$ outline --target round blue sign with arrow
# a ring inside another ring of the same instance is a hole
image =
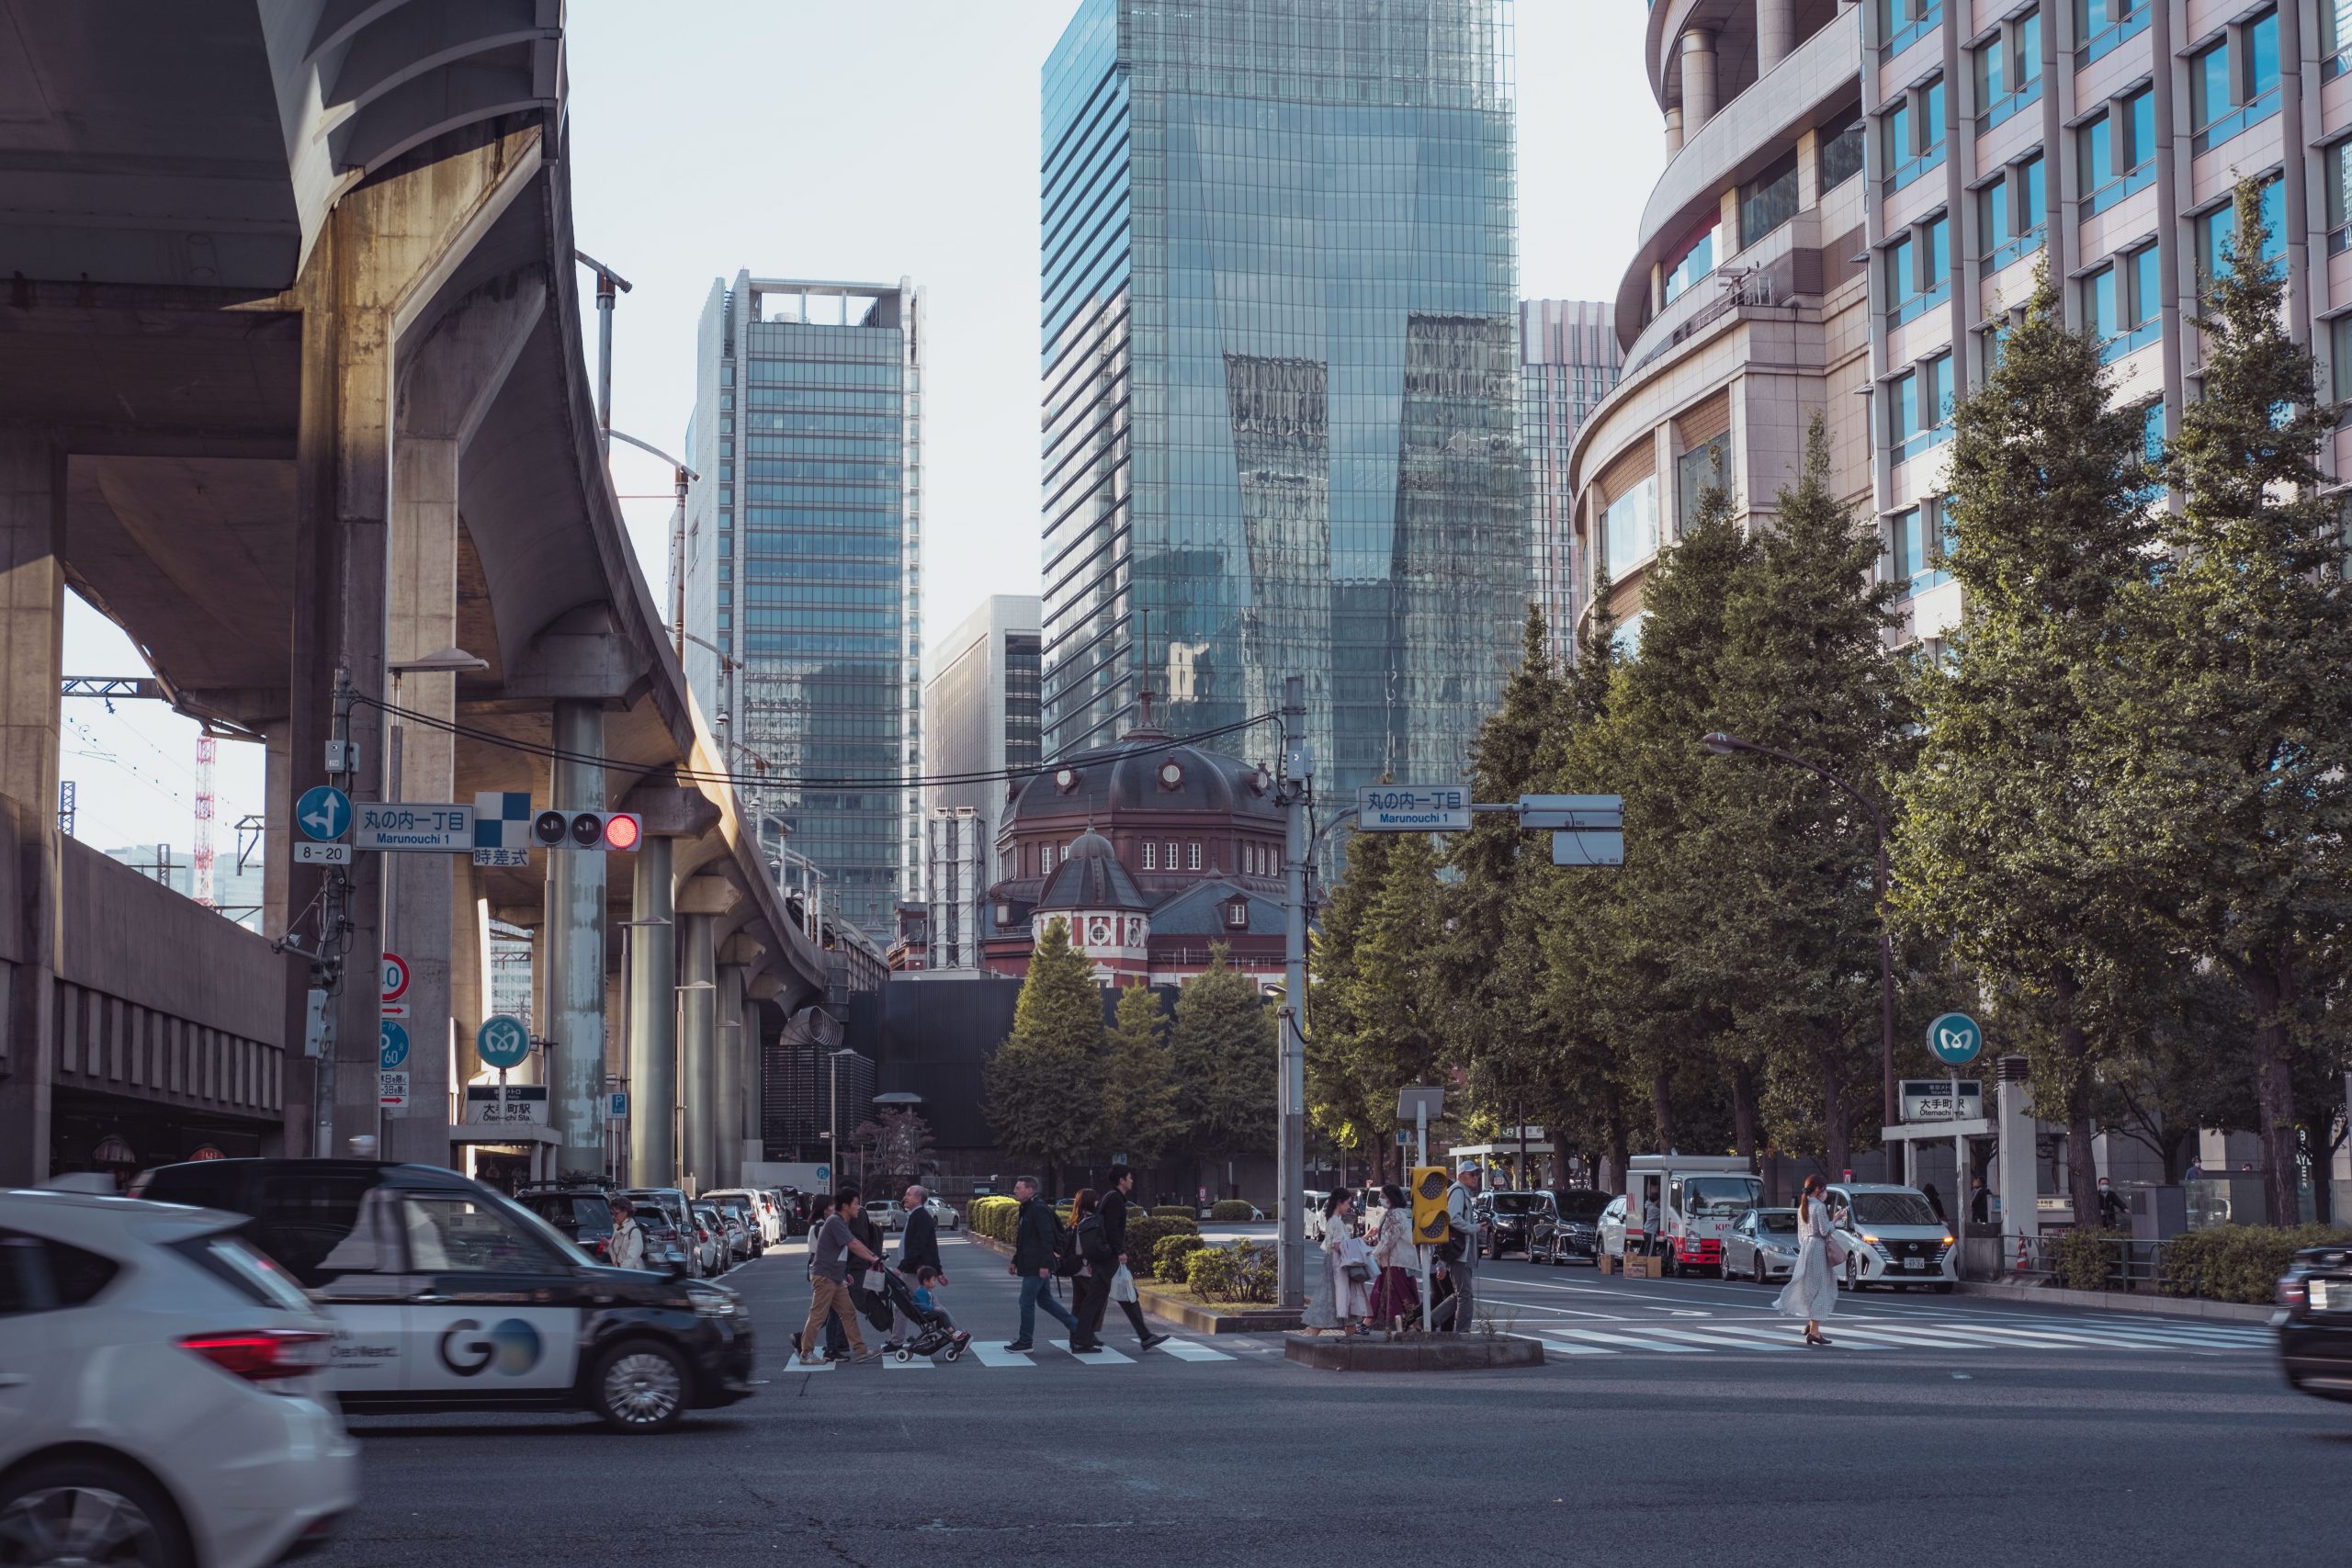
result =
[[[1927,1048],[1943,1064],[1954,1066],[1964,1066],[1978,1056],[1983,1045],[1982,1029],[1973,1018],[1961,1012],[1948,1012],[1938,1017],[1929,1024],[1927,1032]]]
[[[316,841],[334,841],[342,839],[351,825],[352,807],[349,796],[342,790],[327,785],[319,785],[305,791],[299,798],[296,807],[296,819],[305,836]]]
[[[511,1015],[494,1015],[481,1023],[477,1032],[477,1049],[481,1061],[491,1068],[503,1070],[519,1066],[529,1055],[530,1043],[528,1032],[521,1021]]]
[[[387,1019],[381,1021],[379,1032],[379,1063],[381,1070],[391,1071],[401,1067],[410,1054],[410,1039],[404,1026],[396,1021]]]

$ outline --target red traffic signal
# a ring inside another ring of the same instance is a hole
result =
[[[534,818],[532,829],[535,841],[546,848],[601,851],[632,851],[639,847],[643,837],[642,819],[638,814],[589,811],[570,812],[550,810],[541,812]]]

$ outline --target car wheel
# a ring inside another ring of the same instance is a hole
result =
[[[1761,1286],[1768,1283],[1767,1275],[1761,1254],[1759,1251],[1752,1258],[1751,1271],[1752,1283]]]
[[[639,1434],[663,1433],[676,1425],[686,1408],[689,1385],[688,1371],[683,1357],[671,1347],[654,1340],[632,1339],[614,1347],[600,1359],[593,1374],[589,1391],[594,1411],[614,1429]]]
[[[169,1499],[152,1481],[130,1468],[89,1460],[41,1463],[15,1477],[0,1492],[0,1562],[100,1564],[109,1568],[193,1568],[194,1555],[182,1521]]]

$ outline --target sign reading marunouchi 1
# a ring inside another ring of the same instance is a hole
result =
[[[1930,1052],[1941,1062],[1955,1066],[1966,1065],[1979,1055],[1983,1043],[1981,1028],[1973,1019],[1964,1013],[1948,1012],[1938,1017],[1928,1025],[1926,1043]]]
[[[1472,822],[1468,792],[1455,786],[1361,786],[1357,792],[1357,827],[1360,831],[1414,832],[1468,830]]]
[[[493,1015],[483,1022],[477,1031],[477,1052],[486,1066],[501,1071],[519,1066],[528,1056],[530,1046],[529,1032],[521,1021],[511,1015]]]

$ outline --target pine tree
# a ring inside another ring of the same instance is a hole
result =
[[[1310,932],[1309,968],[1310,989],[1306,1034],[1306,1080],[1309,1121],[1341,1147],[1370,1146],[1377,1167],[1385,1169],[1387,1151],[1380,1137],[1393,1123],[1393,1101],[1382,1102],[1382,1089],[1364,1069],[1363,1026],[1351,1004],[1363,931],[1385,874],[1392,834],[1357,832],[1345,840],[1343,874],[1324,906],[1318,928]]]
[[[1124,1156],[1130,1164],[1142,1168],[1154,1162],[1179,1140],[1182,1123],[1170,1053],[1165,1038],[1167,1025],[1157,994],[1140,981],[1120,989],[1113,1025],[1106,1038],[1101,1089],[1102,1152]]]
[[[2145,508],[2139,416],[2112,405],[2112,381],[2093,339],[2064,326],[2056,289],[2044,269],[1987,382],[1956,408],[1947,564],[1963,590],[1964,620],[1951,636],[1950,661],[1918,671],[1925,739],[1917,767],[1903,781],[1895,856],[1897,907],[1910,927],[1947,943],[2000,1010],[1997,1026],[2031,1058],[2037,1105],[2067,1126],[2070,1182],[2077,1197],[2077,1223],[2093,1223],[2092,1105],[2098,1065],[2117,1043],[2095,1026],[2099,999],[2120,981],[2119,964],[2147,938],[2118,885],[2087,874],[2100,831],[2091,730],[2102,696],[2104,653],[2119,635],[2125,586],[2143,574],[2153,534]]]
[[[2137,574],[2123,590],[2122,633],[2108,649],[2118,695],[2097,709],[2104,782],[2103,857],[2091,880],[2139,886],[2181,933],[2242,987],[2251,1016],[2250,1054],[2272,1220],[2290,1223],[2298,1212],[2297,1007],[2342,983],[2341,953],[2352,922],[2352,591],[2346,591],[2343,516],[2320,465],[2338,411],[2318,400],[2312,358],[2283,326],[2284,285],[2277,265],[2261,261],[2268,238],[2251,182],[2236,191],[2236,227],[2199,327],[2204,341],[2202,398],[2186,407],[2165,471],[2182,504],[2156,519],[2167,554],[2161,570]]]
[[[1210,967],[1182,984],[1176,1005],[1170,1042],[1187,1144],[1199,1153],[1226,1158],[1272,1154],[1275,1141],[1277,1054],[1274,1017],[1250,976],[1230,965],[1228,948],[1220,943],[1212,945]]]
[[[1445,914],[1439,883],[1437,852],[1428,834],[1395,834],[1363,918],[1345,1005],[1356,1021],[1356,1070],[1369,1105],[1393,1111],[1396,1091],[1409,1084],[1433,1084],[1446,1052],[1453,998],[1446,954]]]
[[[1100,1085],[1103,1032],[1101,993],[1086,957],[1070,946],[1066,921],[1055,918],[1035,944],[1018,999],[1013,1029],[985,1068],[986,1115],[1001,1146],[1047,1166],[1058,1186],[1063,1166],[1086,1159],[1101,1146],[1102,1106]]]

